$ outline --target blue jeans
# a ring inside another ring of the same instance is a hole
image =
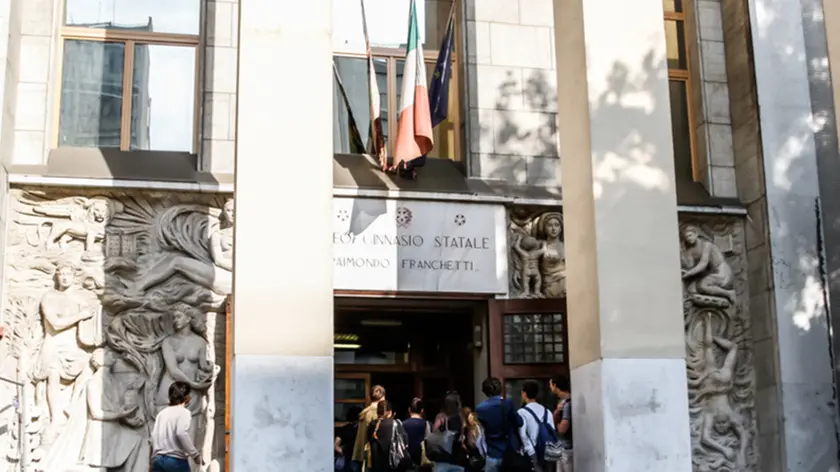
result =
[[[464,472],[464,467],[452,464],[442,463],[434,463],[434,472]]]
[[[190,472],[190,466],[188,460],[167,456],[155,456],[152,460],[152,472]]]
[[[502,465],[502,458],[493,458],[487,457],[485,465],[485,472],[500,472]]]

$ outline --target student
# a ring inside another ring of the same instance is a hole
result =
[[[468,463],[466,467],[466,472],[485,472],[486,459],[487,455],[486,442],[483,432],[476,415],[470,408],[464,407],[464,416],[466,419],[466,426],[464,434]]]
[[[558,463],[558,472],[573,472],[573,448],[572,425],[572,414],[570,388],[570,383],[568,378],[561,375],[556,375],[550,380],[549,385],[553,394],[558,398],[559,402],[554,414],[554,420],[560,441],[564,449],[562,458]]]
[[[358,407],[351,407],[348,411],[346,418],[347,423],[336,431],[335,445],[336,467],[336,472],[361,472],[361,464],[352,461],[352,456],[358,430],[358,422],[362,409]],[[342,468],[337,466],[342,464]]]
[[[485,472],[501,472],[504,458],[514,456],[519,443],[515,435],[517,430],[523,424],[523,420],[516,412],[516,408],[510,399],[501,398],[502,388],[501,381],[494,377],[489,377],[482,382],[482,391],[488,398],[477,406],[476,415],[483,429],[487,451],[485,467]]]
[[[403,426],[406,432],[408,440],[408,450],[412,460],[418,470],[422,463],[423,448],[422,444],[429,431],[428,423],[424,417],[424,403],[422,399],[418,398],[414,398],[411,403],[409,409],[409,418],[403,422]]]
[[[555,428],[552,417],[544,406],[538,403],[537,398],[539,391],[539,385],[536,381],[531,380],[524,382],[522,389],[522,399],[524,406],[517,412],[523,421],[523,425],[519,429],[519,433],[525,453],[531,460],[534,472],[544,472],[544,466],[543,459],[539,457],[535,448],[538,443],[541,423],[546,419],[547,426],[553,431]]]
[[[402,467],[391,467],[390,462],[390,456],[392,444],[399,435],[403,443],[407,443],[407,437],[402,424],[399,420],[394,418],[392,406],[388,401],[383,400],[377,403],[377,410],[378,420],[370,427],[368,440],[370,444],[371,456],[370,472],[398,472],[406,469]]]
[[[203,464],[200,454],[192,442],[190,435],[191,412],[185,406],[190,400],[190,386],[183,382],[176,381],[168,388],[169,406],[165,408],[157,415],[152,435],[152,472],[191,472],[188,458],[192,458],[198,466]]]
[[[371,404],[364,409],[360,415],[359,419],[356,439],[353,451],[352,460],[362,465],[368,462],[369,445],[367,441],[369,436],[369,429],[378,419],[377,411],[379,402],[386,401],[386,392],[384,387],[380,385],[375,385],[371,391]],[[371,464],[367,464],[368,469]]]
[[[438,431],[443,432],[447,431],[456,433],[455,439],[451,456],[437,459],[430,457],[434,462],[434,472],[464,472],[468,462],[466,450],[467,446],[464,439],[468,439],[464,434],[466,427],[466,420],[462,406],[460,395],[455,391],[448,391],[444,401],[444,409],[437,417],[432,431]]]

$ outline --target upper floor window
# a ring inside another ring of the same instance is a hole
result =
[[[333,0],[333,48],[337,79],[334,84],[334,152],[347,154],[355,152],[358,147],[354,143],[358,136],[366,150],[370,136],[370,115],[366,53],[360,0]],[[380,114],[387,155],[393,156],[395,142],[389,138],[396,135],[407,35],[409,0],[365,0],[365,8],[380,101]],[[440,48],[446,32],[454,0],[416,0],[416,5],[420,36],[419,41],[423,45],[427,81],[432,82]],[[448,117],[434,128],[434,147],[428,156],[458,160],[460,155],[460,106],[458,88],[458,54],[456,38],[452,56],[452,77],[450,81]],[[453,21],[456,37],[458,21],[456,17]]]
[[[62,56],[57,146],[112,148],[124,150],[142,150],[196,152],[197,102],[197,72],[201,9],[199,0],[65,0],[61,44]]]
[[[666,38],[667,62],[669,81],[672,128],[675,162],[675,170],[678,181],[686,181],[697,180],[697,168],[693,119],[693,105],[691,100],[690,67],[686,44],[685,9],[684,0],[663,0]]]

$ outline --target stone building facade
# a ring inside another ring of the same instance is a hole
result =
[[[192,433],[210,470],[331,470],[333,417],[339,373],[338,310],[427,309],[434,304],[468,307],[468,320],[467,404],[483,400],[478,384],[490,374],[501,378],[510,396],[525,377],[544,382],[555,372],[572,377],[577,471],[824,471],[839,467],[835,322],[829,307],[837,296],[840,240],[835,182],[839,174],[836,71],[829,66],[840,61],[840,8],[817,0],[454,0],[417,0],[429,78],[452,14],[455,39],[449,116],[435,130],[436,147],[413,181],[380,171],[369,156],[352,152],[352,132],[365,141],[369,126],[367,66],[358,0],[294,2],[218,0],[162,1],[0,0],[0,271],[2,304],[0,354],[0,467],[12,471],[148,470],[148,433],[171,382],[184,379],[195,388]],[[385,137],[395,136],[408,1],[366,0]]]

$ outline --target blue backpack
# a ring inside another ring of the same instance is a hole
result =
[[[546,408],[542,420],[539,419],[534,411],[527,407],[523,407],[534,419],[538,425],[538,431],[536,444],[533,444],[538,459],[542,462],[556,462],[559,458],[557,455],[560,450],[558,436],[555,429],[548,421],[548,412]]]

